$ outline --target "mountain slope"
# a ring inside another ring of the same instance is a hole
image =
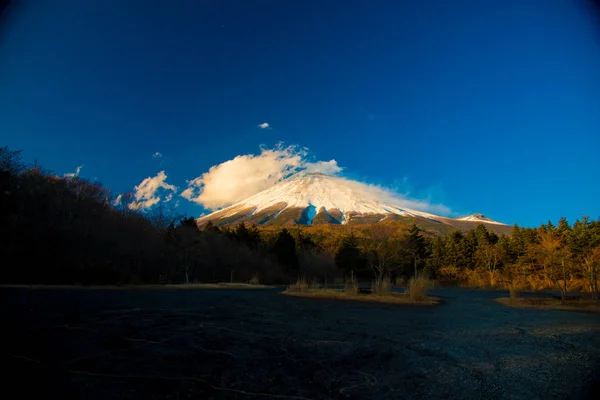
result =
[[[448,218],[409,208],[404,205],[405,201],[397,198],[384,190],[346,179],[318,173],[299,173],[267,189],[231,206],[202,217],[197,220],[199,226],[211,221],[217,225],[235,224],[242,222],[260,225],[290,225],[347,224],[374,223],[385,221],[404,220],[408,218],[412,220],[426,220],[433,223],[449,225],[462,230],[482,223],[488,226],[495,227],[494,231],[506,231],[509,226],[477,214],[459,218]]]

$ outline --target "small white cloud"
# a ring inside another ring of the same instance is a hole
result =
[[[163,157],[163,155],[159,152],[155,152],[152,156],[153,159],[158,159]]]
[[[337,161],[335,160],[328,161],[320,161],[313,163],[306,163],[306,172],[318,172],[323,173],[329,175],[334,175],[339,173],[342,171],[342,167],[338,166]]]
[[[258,127],[262,129],[266,129],[270,127],[270,126],[268,122],[264,122],[258,125]]]
[[[160,171],[155,177],[148,177],[142,181],[139,185],[135,186],[134,199],[128,206],[130,209],[137,210],[144,210],[152,207],[161,201],[161,197],[157,194],[159,190],[177,192],[177,188],[175,186],[171,185],[166,182],[167,176],[165,171]]]
[[[165,198],[164,202],[168,202],[172,200],[173,198],[173,194],[171,193],[169,193]]]
[[[85,166],[83,165],[81,165],[76,167],[76,171],[73,173],[68,173],[64,174],[64,177],[69,178],[79,177],[81,169]]]

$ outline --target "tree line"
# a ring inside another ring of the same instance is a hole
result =
[[[521,290],[558,289],[564,294],[570,290],[583,290],[598,294],[597,275],[600,268],[600,221],[582,217],[571,225],[563,217],[556,226],[550,222],[537,228],[525,228],[515,225],[510,236],[498,235],[481,225],[466,232],[457,231],[441,236],[395,221],[352,226],[293,227],[273,229],[239,224],[235,227],[217,226],[210,222],[199,228],[194,218],[169,215],[160,208],[147,214],[128,208],[126,202],[115,203],[111,192],[98,183],[73,176],[59,177],[37,166],[28,166],[21,163],[20,152],[0,147],[0,240],[5,267],[0,278],[2,283],[95,284],[179,283],[227,281],[273,283],[287,283],[302,275],[332,283],[339,282],[349,275],[377,282],[385,280],[401,281],[423,271],[435,278],[480,287],[515,287]]]

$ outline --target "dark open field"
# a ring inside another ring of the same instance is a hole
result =
[[[130,399],[165,398],[287,398],[420,399],[427,398],[536,399],[591,398],[600,372],[600,319],[599,314],[510,308],[493,301],[507,293],[449,288],[432,292],[445,301],[445,305],[428,307],[304,299],[279,295],[280,289],[254,290],[115,290],[0,288],[2,323],[1,359],[5,392],[14,387],[21,398],[77,397],[91,399],[121,398]]]

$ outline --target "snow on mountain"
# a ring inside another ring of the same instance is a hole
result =
[[[487,223],[504,225],[478,214],[456,219],[443,217],[406,207],[403,203],[408,202],[383,189],[343,178],[317,173],[301,172],[271,187],[233,205],[198,219],[199,224],[205,223],[211,220],[216,223],[231,223],[239,221],[246,221],[259,224],[285,222],[310,225],[314,223],[331,223],[344,224],[359,220],[364,223],[381,221],[399,216],[422,218],[446,224],[458,220],[462,221]]]
[[[472,214],[467,216],[456,218],[455,217],[456,220],[465,221],[478,222],[482,222],[491,224],[506,225],[506,224],[496,221],[486,217],[482,214],[481,214],[475,213],[477,214]]]
[[[302,208],[313,207],[317,211],[323,208],[327,210],[338,210],[343,214],[349,212],[379,214],[392,214],[412,216],[431,217],[436,217],[435,215],[410,209],[403,206],[400,200],[394,198],[383,190],[370,187],[361,183],[320,173],[299,173],[277,184],[272,187],[233,205],[223,210],[231,210],[230,214],[225,211],[224,216],[230,216],[237,212],[241,207],[254,207],[253,214],[282,202],[286,204],[286,208]]]

